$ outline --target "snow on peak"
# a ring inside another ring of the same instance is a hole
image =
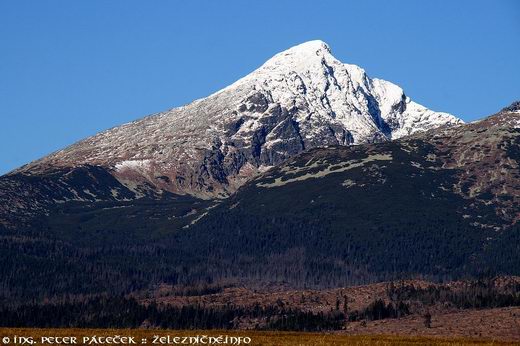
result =
[[[322,41],[317,40],[313,41],[309,41],[293,47],[275,55],[261,66],[259,70],[265,70],[269,73],[276,72],[285,72],[294,71],[300,73],[304,73],[307,71],[320,70],[324,61],[329,60],[335,60],[328,45]]]
[[[520,112],[520,101],[514,101],[512,104],[502,109],[501,112]]]
[[[303,60],[307,58],[316,59],[316,57],[321,57],[325,55],[330,55],[331,51],[330,47],[324,42],[320,40],[313,40],[297,45],[277,54],[267,61],[267,63],[272,61],[281,60],[289,58]]]
[[[309,50],[313,51],[324,50],[328,52],[328,53],[332,53],[329,45],[323,41],[321,40],[311,40],[306,42],[305,42],[288,49],[287,51],[294,50]]]

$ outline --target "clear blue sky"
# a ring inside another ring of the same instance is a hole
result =
[[[430,108],[455,114],[467,121],[490,114],[520,97],[520,1],[495,0],[483,1],[305,1],[301,0],[213,1],[140,1],[0,0],[0,174],[104,129],[208,95],[252,71],[275,53],[307,40],[321,39],[330,45],[335,56],[344,62],[361,65],[371,76],[389,80],[400,85],[410,97]]]

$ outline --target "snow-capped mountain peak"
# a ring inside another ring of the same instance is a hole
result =
[[[332,55],[329,46],[322,41],[316,40],[301,44],[276,55],[270,59],[257,70],[222,91],[253,86],[255,90],[269,95],[273,101],[291,110],[292,106],[307,108],[312,117],[338,125],[349,131],[352,136],[352,143],[360,143],[388,138],[393,139],[448,123],[460,123],[460,120],[448,114],[433,112],[410,100],[399,86],[383,80],[369,78],[363,69],[355,65],[342,63]],[[309,113],[298,118],[299,123],[309,119]]]
[[[103,132],[21,168],[17,172],[40,173],[58,167],[71,167],[87,165],[106,167],[117,180],[140,194],[145,190],[163,191],[207,197],[222,196],[234,191],[251,177],[305,150],[318,146],[355,144],[388,140],[447,124],[459,124],[460,120],[448,114],[434,112],[410,100],[400,87],[383,80],[369,78],[363,69],[355,65],[345,64],[334,57],[327,43],[317,40],[304,43],[277,54],[252,73],[216,93],[187,105],[129,123]]]
[[[323,58],[335,59],[331,54],[331,49],[326,43],[320,40],[315,40],[313,41],[309,41],[295,46],[275,55],[265,63],[261,68],[272,68],[275,66],[282,66],[282,68],[287,69],[287,68],[302,72],[306,68],[308,68],[314,64],[320,63]]]

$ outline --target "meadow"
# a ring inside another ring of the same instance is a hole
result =
[[[128,337],[132,337],[137,344],[190,344],[184,337],[206,336],[200,343],[190,343],[196,345],[209,344],[209,337],[215,337],[223,336],[218,344],[223,345],[227,335],[229,345],[233,344],[230,338],[235,337],[235,345],[278,346],[282,345],[293,346],[314,345],[318,346],[323,345],[424,345],[460,346],[467,345],[519,345],[515,342],[462,338],[443,338],[373,335],[349,335],[334,333],[328,334],[292,332],[229,331],[219,330],[206,331],[202,330],[185,330],[181,331],[173,330],[127,329],[41,329],[19,328],[0,328],[0,345],[26,344],[68,344],[87,345],[110,344],[128,344]],[[72,343],[72,337],[77,338],[76,343]],[[84,341],[84,336],[89,339]],[[240,343],[236,340],[240,337]]]

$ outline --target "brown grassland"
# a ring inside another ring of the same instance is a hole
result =
[[[42,337],[61,337],[74,336],[78,338],[78,344],[82,345],[81,341],[83,336],[134,336],[138,341],[147,338],[147,344],[152,344],[153,336],[193,336],[200,335],[217,336],[221,335],[251,337],[250,345],[276,346],[323,345],[446,345],[519,345],[520,343],[511,341],[496,341],[491,339],[469,338],[448,338],[413,336],[365,335],[349,335],[333,333],[322,333],[272,332],[248,331],[204,331],[198,330],[188,331],[132,329],[41,329],[19,328],[0,328],[0,345],[3,345],[2,341],[4,337],[12,338],[18,336],[32,337],[39,345]]]

